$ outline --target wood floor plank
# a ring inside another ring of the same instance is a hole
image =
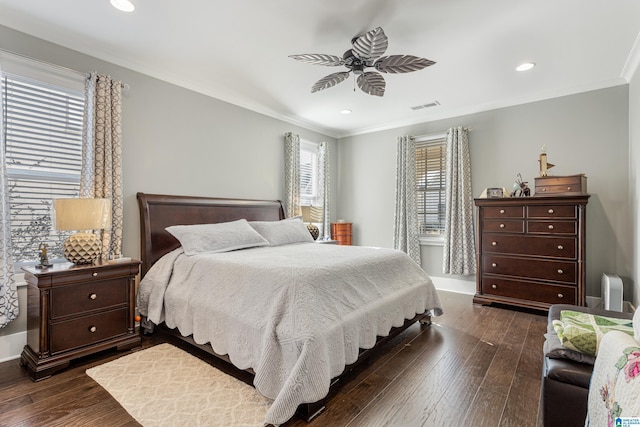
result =
[[[541,385],[540,380],[535,380],[518,375],[516,375],[509,393],[503,414],[500,423],[500,427],[510,427],[514,426],[523,427],[536,427],[539,407],[539,398]]]
[[[502,414],[506,401],[506,395],[489,391],[480,387],[477,392],[473,401],[461,425],[467,425],[477,427],[494,427],[499,426]]]

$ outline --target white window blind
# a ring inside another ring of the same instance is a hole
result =
[[[445,172],[446,138],[442,137],[416,142],[416,192],[419,235],[439,236],[444,232],[445,222]]]
[[[312,206],[316,199],[318,194],[317,184],[318,186],[318,178],[317,180],[318,168],[317,145],[306,141],[301,141],[300,150],[300,200],[301,206]]]
[[[12,245],[14,261],[18,263],[35,262],[38,258],[38,248],[41,243],[47,243],[50,261],[62,257],[62,243],[69,233],[58,233],[53,230],[51,212],[52,199],[60,197],[77,197],[79,193],[80,174],[82,158],[82,138],[84,115],[84,93],[76,87],[72,88],[4,72],[2,76],[4,143],[10,198]]]

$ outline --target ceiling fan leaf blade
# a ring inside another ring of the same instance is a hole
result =
[[[324,77],[318,81],[314,84],[311,91],[312,93],[332,87],[345,80],[349,77],[350,72],[339,72],[337,73],[333,73]]]
[[[301,54],[299,55],[289,55],[289,57],[301,62],[313,64],[318,65],[333,66],[337,66],[344,65],[344,60],[340,57],[334,55],[322,54]]]
[[[389,55],[391,56],[382,57],[376,61],[374,65],[377,70],[386,73],[406,73],[420,70],[432,65],[436,62],[427,59],[409,55]]]
[[[355,38],[352,42],[354,53],[360,58],[364,60],[378,58],[384,54],[388,46],[388,39],[382,28],[378,27],[360,36]]]
[[[386,85],[384,78],[378,73],[374,72],[366,72],[358,76],[357,83],[361,90],[366,93],[371,95],[383,97]]]

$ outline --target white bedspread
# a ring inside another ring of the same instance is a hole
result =
[[[285,246],[255,248],[218,254],[187,256],[178,249],[165,256],[152,267],[140,284],[138,298],[139,311],[157,325],[164,320],[171,329],[177,327],[183,336],[191,335],[198,344],[210,342],[216,354],[228,354],[233,364],[241,369],[252,368],[255,372],[254,385],[259,392],[274,401],[264,422],[279,425],[291,418],[299,404],[318,401],[328,394],[330,380],[342,373],[346,365],[356,361],[359,348],[372,348],[378,336],[387,336],[392,326],[401,326],[405,320],[430,309],[433,315],[442,315],[441,305],[431,280],[426,273],[403,252],[389,249],[309,243],[299,243]]]

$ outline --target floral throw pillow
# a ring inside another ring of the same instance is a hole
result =
[[[587,426],[598,427],[602,426],[615,427],[619,419],[640,417],[640,344],[627,334],[617,331],[612,331],[605,334],[601,342],[600,351],[596,359],[589,389]]]

